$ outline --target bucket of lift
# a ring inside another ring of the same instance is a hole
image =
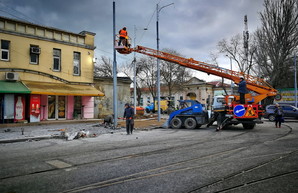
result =
[[[130,38],[126,39],[127,42],[126,43],[122,42],[119,45],[119,38],[117,34],[115,42],[115,49],[116,49],[118,53],[123,54],[129,54],[131,53],[133,49],[131,48],[130,47]]]

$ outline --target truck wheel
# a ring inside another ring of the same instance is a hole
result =
[[[269,121],[273,121],[271,122],[275,121],[275,116],[272,114],[271,113],[268,117]]]
[[[242,123],[244,129],[253,129],[255,127],[256,123]]]
[[[195,119],[191,117],[187,118],[184,122],[184,124],[185,128],[190,129],[192,129],[196,128],[197,124]]]
[[[176,117],[172,119],[170,123],[170,125],[173,129],[177,129],[181,128],[182,124],[182,123],[181,119],[180,119]]]

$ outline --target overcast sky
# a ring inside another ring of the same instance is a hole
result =
[[[134,26],[136,26],[136,44],[151,48],[156,49],[156,5],[158,2],[160,7],[173,3],[173,5],[163,8],[159,13],[159,23],[160,49],[167,48],[171,48],[182,54],[183,56],[204,62],[210,60],[210,53],[215,52],[218,41],[235,35],[244,31],[244,15],[248,15],[248,27],[251,34],[260,24],[260,19],[259,14],[263,9],[263,0],[115,0],[116,6],[116,32],[124,26],[126,26],[130,37],[134,40]],[[113,0],[69,0],[65,1],[59,0],[0,0],[0,15],[17,19],[21,19],[35,23],[77,33],[85,30],[96,33],[96,38],[95,43],[97,48],[95,52],[97,58],[103,55],[113,59]],[[132,61],[132,54],[127,56],[117,54],[118,66],[122,63]],[[223,55],[219,59],[219,63],[221,67],[229,68],[229,59]],[[141,30],[147,26],[147,31]],[[138,53],[137,56],[142,57]]]

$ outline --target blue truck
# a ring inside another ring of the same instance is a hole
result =
[[[189,129],[199,128],[200,127],[205,124],[208,124],[209,120],[208,116],[208,112],[209,111],[205,110],[205,106],[199,102],[195,100],[178,100],[179,102],[179,110],[177,110],[171,113],[169,117],[168,124],[171,128],[178,129],[183,127]]]

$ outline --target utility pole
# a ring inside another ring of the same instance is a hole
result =
[[[160,69],[159,58],[157,58],[157,92],[158,108],[158,121],[162,120],[161,119],[160,104]],[[159,8],[159,4],[156,5],[156,11],[157,15],[156,24],[157,42],[157,55],[159,55],[159,12],[164,8],[174,4],[175,3],[172,3],[167,5],[160,7],[162,8]]]
[[[244,27],[245,25],[243,33],[244,45],[245,58],[247,66],[248,66],[248,41],[249,37],[248,24],[247,25],[248,21],[247,16],[246,14],[244,17]]]
[[[118,111],[117,104],[118,106],[117,97],[117,69],[116,54],[115,43],[116,39],[115,34],[116,34],[115,25],[115,1],[113,1],[113,104],[114,122],[114,128],[118,127],[117,126]]]
[[[137,95],[136,88],[136,52],[134,52],[133,66],[134,70],[134,81],[133,79],[134,83],[134,114],[136,114],[136,109],[137,99],[136,101],[137,96],[135,95]],[[135,49],[136,45],[136,33],[137,29],[135,24],[134,26],[134,46],[133,46]],[[143,30],[147,30],[147,28],[143,28]]]

